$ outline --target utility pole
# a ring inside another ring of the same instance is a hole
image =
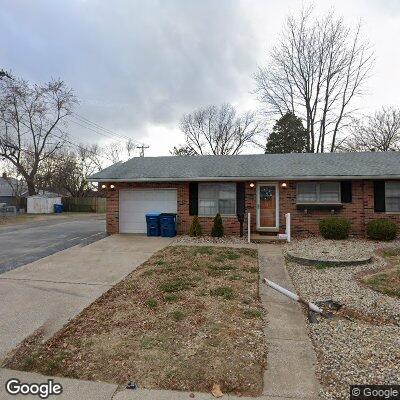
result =
[[[136,148],[140,149],[140,157],[144,157],[144,150],[149,148],[148,144],[147,146],[143,144],[140,146],[136,146]]]

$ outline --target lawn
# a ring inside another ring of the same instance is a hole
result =
[[[388,263],[387,268],[378,272],[364,277],[363,281],[366,285],[379,292],[392,296],[400,297],[400,248],[396,248],[392,249],[387,249],[382,251],[381,253]]]
[[[94,302],[52,338],[43,344],[32,338],[24,342],[6,363],[9,368],[35,371],[45,374],[125,384],[130,380],[135,381],[142,388],[187,390],[209,392],[214,384],[219,384],[223,392],[244,395],[261,395],[263,386],[262,379],[265,362],[266,351],[263,333],[263,312],[258,291],[259,271],[256,251],[252,249],[198,246],[172,246],[158,252],[144,264]]]

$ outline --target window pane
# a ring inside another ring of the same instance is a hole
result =
[[[199,215],[212,216],[216,215],[219,211],[220,214],[235,214],[236,210],[236,185],[229,183],[223,183],[207,184],[199,184],[198,198],[199,196],[198,204],[198,208]]]
[[[322,202],[339,202],[340,200],[340,187],[338,182],[325,182],[320,184],[319,201]]]
[[[297,184],[298,196],[297,201],[300,202],[313,202],[317,201],[317,196],[316,183],[310,182],[303,182]]]
[[[213,216],[217,214],[217,201],[215,200],[199,200],[199,208],[198,212],[200,216],[201,215]]]
[[[198,191],[198,211],[199,215],[210,216],[214,216],[217,212],[217,191],[215,185],[207,184],[199,184]]]
[[[219,202],[219,212],[222,214],[235,214],[235,200],[229,199],[220,199]]]
[[[400,197],[400,182],[386,182],[385,186],[386,194],[387,197]]]
[[[236,197],[236,188],[235,184],[220,184],[219,189],[219,198],[222,199],[235,199]]]
[[[386,198],[386,211],[391,212],[400,212],[400,197],[394,198],[396,197],[389,197],[391,198]]]
[[[400,212],[400,182],[386,182],[385,186],[385,190],[386,200],[385,198],[386,206],[386,211],[391,212]]]
[[[198,188],[199,195],[199,199],[216,199],[217,197],[217,189],[216,185],[204,184],[199,184],[199,190]]]
[[[219,208],[219,214],[235,214],[236,202],[236,185],[233,183],[220,183],[219,186],[219,200],[218,204]]]

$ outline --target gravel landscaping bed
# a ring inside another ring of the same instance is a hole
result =
[[[243,236],[243,238],[236,236],[225,236],[221,238],[216,237],[206,236],[192,237],[188,235],[181,235],[176,237],[174,243],[178,243],[180,244],[184,243],[193,244],[208,244],[212,243],[219,244],[224,244],[228,245],[233,244],[248,244],[247,240]]]
[[[364,240],[351,239],[342,241],[328,240],[320,238],[310,238],[302,240],[295,240],[290,243],[285,245],[285,249],[295,255],[302,257],[324,260],[336,260],[340,261],[357,259],[371,256],[374,249],[377,245],[376,243]]]
[[[318,365],[317,372],[323,385],[323,399],[348,399],[350,384],[400,384],[400,299],[382,294],[367,287],[360,282],[358,277],[364,273],[385,267],[386,262],[381,256],[374,256],[373,261],[367,265],[320,268],[288,262],[288,271],[299,294],[309,301],[315,301],[331,299],[343,305],[347,315],[352,316],[351,320],[338,316],[330,320],[322,319],[316,324],[309,324],[310,334],[318,356]],[[304,254],[328,255],[341,260],[370,253],[376,248],[400,246],[399,242],[381,243],[353,239],[346,241],[330,241],[316,238],[299,241],[286,245],[286,249],[294,248]]]

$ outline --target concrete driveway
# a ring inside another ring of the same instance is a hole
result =
[[[10,270],[81,243],[86,243],[100,239],[106,236],[105,231],[105,219],[104,215],[89,214],[73,215],[62,214],[58,215],[53,214],[48,219],[37,221],[31,221],[27,223],[3,226],[0,227],[0,273]]]
[[[0,326],[0,359],[23,340],[38,329],[43,327],[46,337],[50,336],[102,294],[150,257],[155,252],[168,245],[173,240],[168,238],[137,236],[139,235],[114,235],[85,246],[76,246],[5,273],[0,274],[0,313],[1,317]]]

